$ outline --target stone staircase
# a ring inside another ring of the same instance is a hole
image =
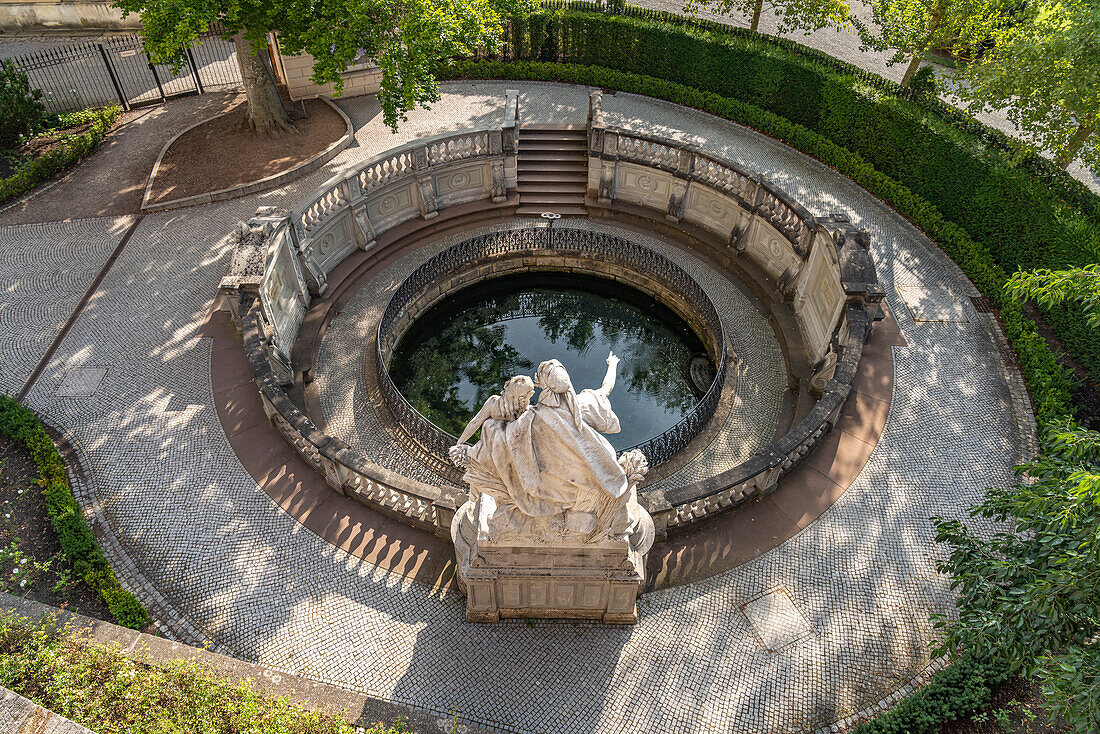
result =
[[[516,214],[536,216],[544,212],[553,212],[565,216],[583,216],[587,214],[584,203],[587,180],[587,129],[583,126],[536,126],[524,125],[519,129],[517,155],[517,187],[520,199]]]

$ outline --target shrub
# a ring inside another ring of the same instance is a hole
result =
[[[31,88],[26,74],[16,70],[11,59],[5,59],[0,62],[0,150],[12,150],[21,136],[25,136],[39,129],[45,118],[44,106],[42,102],[43,94],[40,90]]]
[[[97,148],[120,113],[120,109],[116,105],[102,110],[93,110],[78,114],[80,118],[73,117],[62,121],[71,124],[79,124],[90,119],[91,127],[83,133],[72,138],[65,147],[53,150],[35,159],[8,178],[0,180],[0,204],[31,189],[36,185],[81,160]]]
[[[38,483],[42,489],[49,515],[63,553],[73,565],[76,572],[105,601],[118,624],[135,629],[143,628],[149,621],[148,613],[133,594],[122,589],[86,522],[71,492],[67,471],[55,445],[42,424],[32,412],[8,396],[0,395],[0,433],[20,444],[28,450],[39,473]]]

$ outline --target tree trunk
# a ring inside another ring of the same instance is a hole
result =
[[[1078,153],[1091,134],[1094,132],[1093,124],[1081,123],[1064,148],[1058,152],[1055,160],[1057,165],[1063,170],[1066,170],[1071,163],[1076,159]]]
[[[913,50],[913,57],[900,83],[901,87],[907,87],[912,77],[919,68],[924,55],[931,44],[942,22],[943,12],[943,6],[941,2],[934,10],[930,22],[928,32],[924,40],[919,47]]]
[[[750,27],[752,31],[758,31],[759,23],[763,8],[764,0],[756,0],[754,11]]]
[[[912,77],[919,68],[923,57],[923,52],[918,52],[914,54],[909,65],[906,70],[900,83],[902,87],[907,87],[909,84]]]
[[[250,44],[242,32],[233,37],[247,99],[247,114],[241,129],[249,132],[256,131],[276,138],[285,132],[297,132],[289,120],[265,56],[266,50],[262,49],[254,55]]]

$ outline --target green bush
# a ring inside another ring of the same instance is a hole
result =
[[[940,218],[958,226],[987,251],[1005,272],[1036,268],[1063,269],[1100,260],[1100,198],[1056,176],[1036,156],[941,102],[898,90],[882,80],[872,85],[871,75],[848,73],[844,64],[832,63],[765,37],[682,19],[672,23],[569,9],[510,21],[503,57],[516,60],[555,60],[657,78],[770,112],[837,145],[939,211]],[[1100,380],[1100,341],[1085,328],[1079,305],[1042,310],[1068,352],[1085,365],[1096,380]]]
[[[0,204],[30,190],[36,185],[81,160],[97,148],[120,113],[120,109],[116,105],[105,109],[74,113],[80,117],[62,118],[62,123],[75,124],[90,121],[92,126],[83,133],[72,138],[66,146],[48,152],[32,161],[8,178],[0,180]]]
[[[992,689],[1009,678],[1007,666],[1000,662],[964,654],[951,665],[934,675],[927,684],[886,712],[854,729],[852,734],[937,734],[943,723],[968,719],[974,714],[988,707],[992,700]]]
[[[0,395],[0,433],[22,445],[28,450],[37,469],[47,509],[63,553],[73,565],[77,575],[105,601],[118,624],[135,629],[143,628],[149,621],[148,613],[133,594],[122,589],[86,522],[71,492],[67,471],[54,443],[39,420],[31,411],[8,396]]]
[[[42,102],[43,94],[40,90],[31,88],[26,74],[16,70],[11,59],[5,59],[0,62],[0,151],[12,150],[21,136],[26,136],[40,129],[45,117],[44,106]]]

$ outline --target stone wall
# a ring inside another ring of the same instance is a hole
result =
[[[323,96],[333,97],[336,91],[333,84],[318,85],[311,80],[314,59],[310,54],[292,55],[282,55],[276,39],[272,38],[272,46],[276,63],[276,70],[281,82],[285,84],[292,100],[308,99]],[[344,86],[340,96],[351,97],[377,93],[381,77],[381,69],[370,64],[362,64],[349,68],[344,74]]]
[[[23,0],[0,0],[0,29],[7,30],[51,29],[113,29],[136,30],[141,27],[139,16],[135,14],[123,18],[121,11],[107,3],[46,1],[40,2],[27,2]]]

